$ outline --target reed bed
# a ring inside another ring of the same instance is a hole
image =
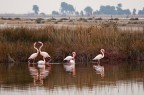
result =
[[[39,28],[28,28],[24,27],[10,28],[6,28],[0,29],[0,62],[7,62],[7,54],[10,54],[13,59],[20,62],[26,62],[28,58],[32,53],[36,52],[33,47],[33,43],[37,41],[42,41],[44,44],[42,50],[48,52],[52,57],[52,61],[55,62],[62,62],[64,57],[71,54],[72,51],[76,51],[77,55],[76,60],[79,62],[88,62],[92,60],[92,58],[96,56],[99,52],[101,48],[105,49],[105,61],[110,60],[144,60],[143,55],[144,57],[144,32],[136,31],[130,32],[132,31],[125,31],[119,30],[115,24],[111,24],[113,25],[90,26],[84,27],[82,25],[74,27],[70,27],[64,26],[58,27],[58,28],[52,25],[49,25],[45,27]]]

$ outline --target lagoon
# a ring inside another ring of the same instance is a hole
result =
[[[63,64],[52,64],[51,68],[47,67],[42,77],[38,79],[35,75],[35,72],[42,72],[36,68],[28,67],[27,63],[11,63],[13,64],[1,63],[0,66],[0,95],[10,95],[8,94],[17,95],[68,95],[143,95],[144,91],[144,62],[110,62],[108,63],[102,64],[105,70],[104,73],[104,77],[101,77],[101,75],[96,73],[97,72],[93,69],[93,65],[94,64],[90,63],[85,64],[79,63],[76,64],[76,71],[74,76],[71,71],[69,72],[65,71]]]

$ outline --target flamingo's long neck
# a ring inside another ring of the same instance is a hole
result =
[[[103,57],[104,57],[104,53],[105,52],[101,51]]]
[[[75,60],[75,56],[77,55],[73,54],[72,53],[73,60]]]
[[[44,59],[43,57],[44,63],[46,63],[45,57]]]
[[[36,47],[34,43],[34,48],[36,49],[37,53],[37,55],[39,51]]]
[[[39,50],[41,54],[41,48],[43,47],[43,43],[42,43],[39,49]]]

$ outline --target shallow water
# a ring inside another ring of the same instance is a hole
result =
[[[93,64],[76,64],[76,68],[74,72],[69,69],[66,69],[66,67],[70,68],[68,64],[68,66],[64,66],[61,64],[52,64],[52,67],[46,67],[45,70],[41,69],[39,69],[36,67],[30,66],[28,67],[27,63],[7,64],[6,63],[0,64],[0,95],[52,95],[143,95],[144,93],[144,62],[134,63],[121,62],[119,63],[113,62],[115,63],[109,63],[102,65],[104,68],[104,76],[100,76],[102,75],[97,73],[93,67]],[[36,75],[39,74],[38,76]]]

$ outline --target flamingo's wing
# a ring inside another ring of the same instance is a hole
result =
[[[75,64],[75,61],[74,60],[70,60],[71,65],[72,64]]]
[[[41,52],[41,55],[44,57],[50,57],[50,55],[46,52]]]
[[[37,57],[37,53],[34,53],[31,55],[30,56],[28,59],[35,59]]]
[[[46,52],[45,52],[47,56],[48,57],[52,57]]]
[[[67,57],[63,59],[68,61],[73,59],[73,57],[71,56],[67,56]]]
[[[93,60],[99,60],[103,58],[102,54],[97,55],[94,59],[93,57]]]

